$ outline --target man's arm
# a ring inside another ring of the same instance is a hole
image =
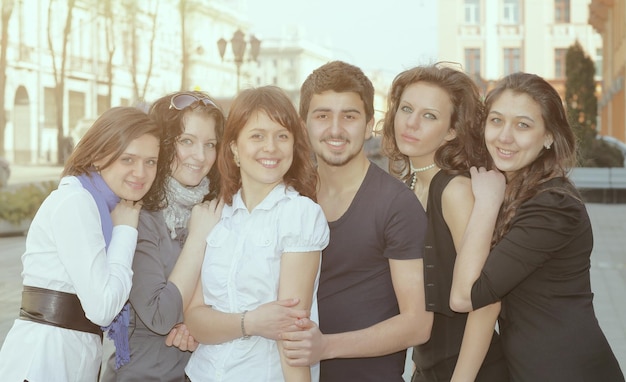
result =
[[[364,329],[336,334],[322,334],[317,326],[307,320],[300,320],[309,330],[298,332],[282,333],[284,353],[289,364],[293,366],[310,365],[325,359],[340,358],[354,358],[382,356],[406,349],[412,346],[424,343],[429,340],[433,319],[433,313],[425,311],[425,298],[423,276],[423,259],[414,259],[410,260],[389,260],[392,280],[399,306],[400,314]]]
[[[400,313],[395,316],[367,328],[355,331],[324,335],[328,337],[327,347],[322,355],[323,359],[373,357],[390,354],[429,341],[433,318],[433,313],[425,311],[425,299],[423,275],[423,259],[414,259],[412,260],[389,260],[392,280],[399,307]]]

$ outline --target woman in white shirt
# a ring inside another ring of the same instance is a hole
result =
[[[66,163],[58,189],[52,192],[42,204],[32,222],[26,240],[26,250],[22,257],[24,286],[20,315],[7,335],[0,354],[0,376],[3,381],[16,381],[81,382],[97,380],[102,358],[102,327],[110,325],[127,301],[131,287],[132,273],[131,266],[136,245],[138,216],[142,206],[153,207],[163,202],[164,177],[157,174],[160,132],[158,128],[143,111],[130,107],[116,107],[103,113],[80,141]],[[110,335],[124,332],[123,320],[117,319]]]
[[[311,159],[308,138],[302,122],[288,97],[277,87],[267,86],[241,91],[231,106],[224,132],[224,148],[218,155],[218,166],[221,176],[221,189],[224,205],[221,219],[208,236],[200,282],[184,315],[184,320],[193,336],[201,344],[192,356],[185,370],[190,381],[311,381],[310,367],[289,367],[282,358],[278,334],[295,324],[296,319],[307,316],[312,308],[311,318],[316,320],[315,297],[322,249],[328,244],[329,232],[323,211],[315,202],[317,175]],[[268,312],[268,303],[278,300],[296,299],[297,305],[290,309],[283,306],[286,313],[282,318]],[[299,309],[301,313],[289,316]]]

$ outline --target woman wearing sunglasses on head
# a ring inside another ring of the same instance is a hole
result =
[[[206,236],[221,214],[221,204],[217,202],[219,179],[215,162],[224,127],[224,115],[208,95],[202,92],[195,91],[169,94],[157,100],[151,107],[149,115],[162,130],[161,153],[159,160],[159,169],[167,173],[165,189],[166,203],[161,210],[142,212],[139,219],[139,232],[137,248],[133,264],[133,285],[130,295],[131,312],[129,334],[130,356],[128,362],[121,362],[113,354],[108,362],[103,381],[184,381],[184,368],[191,354],[197,345],[181,323],[183,310],[189,301],[197,280],[203,256]],[[174,341],[178,347],[170,346]]]
[[[125,304],[129,295],[133,273],[131,267],[137,241],[137,227],[140,208],[151,209],[162,203],[163,176],[157,172],[160,131],[143,111],[130,107],[117,107],[107,111],[99,117],[82,138],[66,163],[58,188],[45,199],[33,220],[26,238],[26,249],[22,257],[24,287],[19,318],[8,333],[0,353],[0,381],[62,381],[73,382],[96,381],[102,360],[102,327],[111,324]],[[122,320],[116,319],[108,335],[121,329],[118,324]]]

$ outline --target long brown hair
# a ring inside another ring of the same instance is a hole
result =
[[[239,93],[232,103],[226,122],[223,140],[225,148],[236,141],[243,128],[251,117],[258,111],[264,111],[271,120],[288,129],[294,135],[293,163],[283,178],[285,185],[291,186],[302,195],[316,200],[317,173],[313,163],[308,135],[303,122],[299,117],[292,103],[285,93],[280,88],[273,86],[264,86],[258,88],[246,89]],[[240,170],[235,163],[231,150],[223,149],[218,154],[218,166],[221,176],[221,188],[222,196],[226,204],[232,204],[232,198],[241,186],[241,177]]]
[[[567,119],[562,100],[557,91],[544,79],[534,74],[518,72],[510,75],[500,80],[487,96],[485,102],[487,113],[491,108],[494,102],[506,91],[511,91],[517,94],[526,94],[536,102],[540,108],[546,132],[552,135],[554,141],[550,149],[543,148],[538,156],[533,162],[509,176],[504,198],[496,224],[492,244],[497,243],[510,229],[511,221],[520,205],[540,192],[540,185],[556,177],[567,177],[567,173],[576,163],[576,139]],[[582,200],[570,182],[569,187],[564,187],[554,191],[569,195],[579,200]],[[493,168],[493,161],[488,154],[486,158]],[[483,122],[482,127],[483,137],[485,125]],[[486,144],[483,138],[482,145]]]
[[[389,159],[389,172],[400,179],[407,180],[410,176],[410,161],[408,156],[400,152],[395,136],[394,120],[403,92],[408,86],[418,82],[424,82],[437,86],[446,92],[450,99],[453,109],[450,121],[450,128],[454,130],[456,134],[455,138],[443,144],[435,153],[435,162],[439,168],[454,173],[466,172],[473,165],[484,163],[485,150],[481,143],[482,139],[480,126],[483,120],[484,109],[478,88],[472,79],[464,73],[458,70],[438,64],[424,66],[419,66],[402,72],[395,77],[388,95],[387,103],[387,110],[383,123],[383,151]]]
[[[184,131],[185,116],[191,113],[200,113],[214,119],[215,123],[215,132],[217,140],[216,150],[218,154],[221,149],[221,143],[224,130],[225,118],[223,113],[215,101],[209,95],[204,92],[198,91],[186,91],[182,92],[176,92],[168,94],[156,100],[151,106],[149,112],[149,116],[158,124],[162,131],[162,135],[158,167],[158,171],[165,173],[167,177],[171,175],[171,164],[174,160],[176,155],[176,140]],[[204,200],[212,200],[218,196],[220,188],[220,178],[217,166],[214,163],[207,176],[209,180],[209,191]],[[181,94],[189,94],[194,96],[198,100],[181,110],[171,107],[171,98]],[[201,100],[207,100],[211,102],[204,102]]]
[[[121,156],[132,141],[148,133],[160,140],[161,132],[156,123],[150,119],[146,113],[134,107],[114,107],[104,112],[94,123],[80,140],[65,164],[62,176],[87,174],[95,170],[93,163],[109,157],[108,161],[100,166],[101,170],[107,168]],[[144,209],[159,209],[165,199],[164,188],[166,177],[158,171],[150,189],[142,199]]]

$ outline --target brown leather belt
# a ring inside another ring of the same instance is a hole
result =
[[[24,286],[19,318],[25,320],[58,327],[96,334],[102,339],[103,333],[101,328],[87,319],[79,299],[77,295],[69,293],[29,286]]]

